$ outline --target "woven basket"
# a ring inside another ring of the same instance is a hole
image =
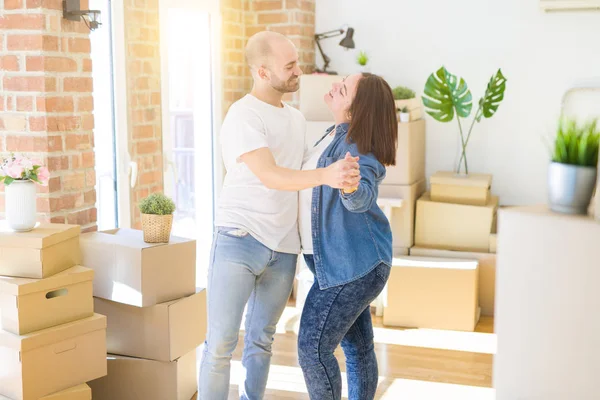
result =
[[[142,214],[142,228],[145,242],[150,243],[168,243],[170,238],[173,218],[173,214],[167,215]]]

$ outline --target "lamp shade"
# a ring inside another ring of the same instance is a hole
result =
[[[339,45],[346,48],[351,49],[355,48],[355,44],[353,40],[354,29],[352,28],[348,28],[346,32],[346,36],[340,41]]]

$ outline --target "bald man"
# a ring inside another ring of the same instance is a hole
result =
[[[283,312],[292,289],[300,243],[297,223],[298,209],[298,191],[320,185],[326,185],[336,188],[355,188],[360,179],[357,159],[349,157],[322,169],[301,171],[305,142],[305,119],[299,111],[282,102],[283,94],[298,91],[301,72],[298,63],[298,53],[292,42],[284,36],[274,32],[264,31],[256,34],[247,41],[246,60],[250,68],[254,82],[252,91],[231,106],[223,122],[221,133],[222,153],[227,172],[216,212],[215,231],[208,280],[208,331],[200,370],[199,398],[203,400],[227,400],[229,391],[230,365],[232,354],[236,347],[243,313],[247,304],[245,328],[243,363],[245,375],[240,385],[240,399],[257,400],[263,399],[271,360],[271,347],[277,323]]]

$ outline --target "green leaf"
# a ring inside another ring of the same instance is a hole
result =
[[[10,185],[14,180],[14,179],[8,176],[6,177],[5,177],[4,181],[5,185]]]
[[[470,115],[472,108],[472,96],[465,81],[461,78],[460,80],[445,69],[445,67],[442,67],[430,75],[426,83],[424,91],[424,96],[422,96],[424,106],[427,108],[426,112],[439,122],[449,122],[453,120],[455,114],[464,119]]]
[[[597,124],[595,120],[582,126],[578,126],[577,122],[573,119],[561,118],[554,143],[552,161],[571,165],[595,167],[598,163],[598,156],[600,140],[600,132],[597,128]]]
[[[477,116],[477,122],[480,122],[482,116],[486,118],[491,118],[496,112],[501,101],[503,100],[506,87],[506,79],[503,75],[501,69],[498,69],[495,75],[493,75],[487,85],[486,91],[483,98],[480,100],[479,104],[482,109],[482,114]]]

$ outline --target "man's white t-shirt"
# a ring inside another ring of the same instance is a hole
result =
[[[281,107],[275,107],[248,94],[231,106],[222,124],[221,137],[222,155],[227,172],[217,208],[215,225],[230,227],[246,230],[261,243],[273,251],[296,254],[300,253],[300,242],[297,222],[298,212],[298,192],[267,189],[243,162],[237,162],[240,156],[260,148],[269,148],[278,166],[286,168],[300,170],[302,165],[305,143],[306,122],[304,116],[296,109],[286,104]]]
[[[312,201],[313,187],[300,191],[299,196],[299,229],[301,241],[302,254],[313,254],[312,229]],[[302,170],[312,170],[317,168],[318,161],[327,147],[332,143],[335,135],[335,128],[315,146],[306,151],[303,162]]]

